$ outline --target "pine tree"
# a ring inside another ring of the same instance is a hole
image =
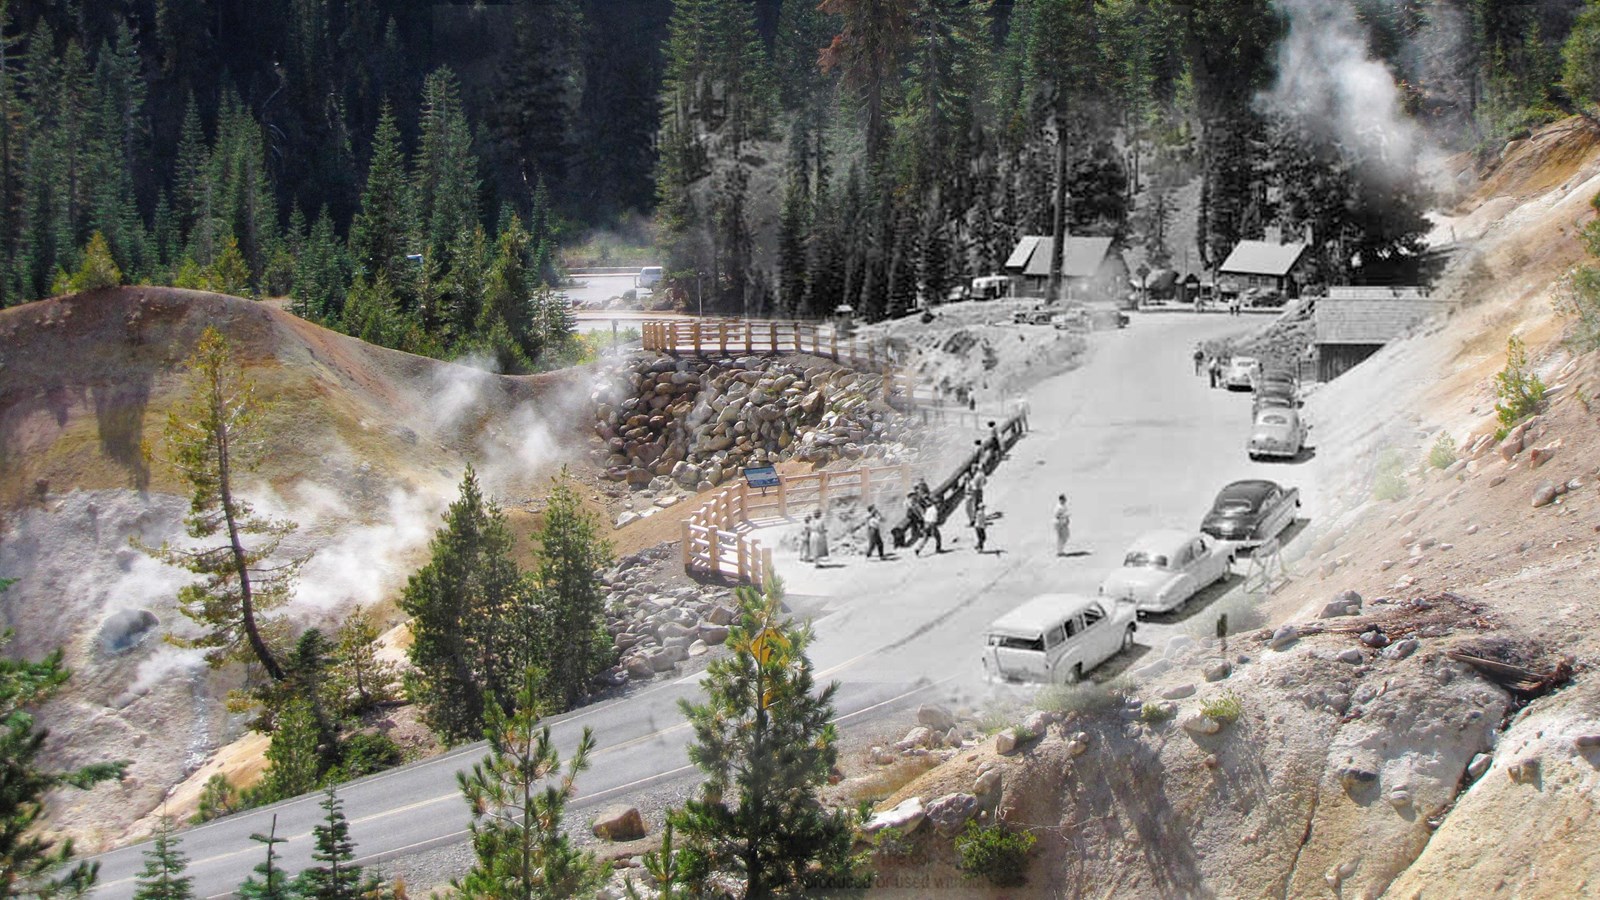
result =
[[[230,235],[224,240],[221,251],[207,270],[206,280],[208,289],[215,292],[239,296],[248,296],[252,294],[250,268],[236,238]]]
[[[207,660],[215,667],[237,659],[255,659],[272,679],[281,680],[285,675],[270,646],[275,624],[264,616],[289,598],[295,575],[307,557],[275,560],[280,541],[296,528],[293,523],[257,516],[250,505],[235,493],[234,476],[251,471],[261,450],[254,433],[261,409],[253,384],[233,359],[230,343],[214,328],[207,327],[195,352],[185,361],[185,395],[169,415],[164,436],[171,464],[191,487],[190,511],[185,520],[189,537],[197,541],[224,535],[226,543],[192,548],[138,546],[156,558],[204,577],[179,591],[178,603],[184,615],[208,629],[201,638],[168,637],[179,646],[205,648]],[[245,546],[247,536],[262,536],[262,542],[254,547]]]
[[[252,875],[238,889],[239,895],[246,900],[296,900],[293,882],[277,862],[276,845],[286,842],[287,838],[276,837],[276,815],[273,814],[268,834],[252,833],[250,839],[266,846],[266,855],[264,861],[256,866],[254,871],[262,877],[259,881]]]
[[[283,708],[278,711],[275,729],[265,755],[269,765],[262,785],[264,797],[272,801],[290,798],[316,789],[322,781],[324,755],[320,729],[312,701],[304,696],[295,694],[285,698]]]
[[[605,594],[599,580],[600,572],[611,565],[614,558],[610,544],[601,536],[598,521],[582,504],[571,475],[564,466],[548,497],[543,526],[533,535],[536,543],[534,581],[547,616],[549,633],[560,641],[561,651],[548,653],[549,685],[569,708],[586,696],[592,676],[613,661],[612,641],[605,630]]]
[[[528,236],[519,219],[514,216],[498,238],[495,256],[487,275],[477,331],[488,332],[497,320],[503,323],[517,343],[530,359],[537,359],[541,350],[535,333],[528,262]]]
[[[476,224],[457,235],[448,249],[447,258],[451,281],[445,297],[445,335],[451,342],[460,342],[469,338],[476,330],[483,305],[488,275],[489,251],[487,233],[481,224]]]
[[[294,894],[303,900],[359,900],[376,896],[379,888],[378,880],[365,874],[362,867],[353,864],[356,846],[350,835],[349,823],[342,809],[342,804],[333,788],[329,786],[320,805],[325,812],[324,822],[313,827],[312,834],[315,847],[311,857],[318,864],[303,870],[294,882]]]
[[[195,97],[192,92],[187,95],[178,143],[172,194],[173,208],[177,219],[180,243],[187,244],[196,226],[203,207],[204,175],[209,167],[209,151]]]
[[[98,230],[92,236],[83,254],[83,260],[78,270],[71,278],[71,290],[75,293],[122,285],[123,275],[112,256],[106,239]]]
[[[365,189],[361,196],[360,211],[352,222],[350,232],[351,255],[357,272],[373,284],[381,275],[391,286],[404,283],[408,240],[413,231],[410,213],[411,203],[398,127],[392,110],[385,104],[372,143],[372,151]]]
[[[333,691],[337,699],[337,712],[342,716],[359,715],[395,699],[399,677],[395,664],[377,657],[377,642],[380,636],[370,608],[353,609],[342,622],[337,632],[331,675]]]
[[[292,294],[294,301],[292,308],[296,315],[318,322],[338,322],[343,314],[346,293],[349,289],[349,263],[344,249],[338,241],[327,208],[323,206],[296,258]]]
[[[441,68],[429,75],[424,85],[420,122],[421,135],[416,156],[412,190],[415,206],[414,221],[421,237],[417,245],[422,253],[442,257],[449,242],[464,229],[477,222],[479,181],[476,174],[478,162],[472,151],[472,133],[461,104],[459,82],[449,69]]]
[[[444,524],[430,543],[430,562],[409,578],[399,604],[412,618],[413,643],[408,652],[414,669],[406,675],[406,691],[423,709],[423,719],[444,742],[456,743],[473,738],[483,730],[485,694],[503,706],[509,703],[516,684],[506,679],[516,648],[543,644],[504,626],[507,619],[530,606],[526,581],[513,559],[513,542],[501,508],[483,495],[475,472],[469,467],[463,478],[458,498],[443,515]]]
[[[488,755],[469,772],[458,772],[458,783],[472,813],[470,832],[476,861],[467,874],[451,886],[468,900],[556,900],[588,894],[603,884],[606,874],[591,852],[576,850],[561,829],[566,806],[574,793],[576,776],[587,768],[595,740],[587,727],[564,768],[548,726],[540,726],[542,686],[536,669],[526,670],[509,714],[486,697]]]
[[[191,900],[193,878],[184,874],[188,864],[187,858],[178,848],[178,841],[175,835],[175,824],[172,818],[161,815],[151,847],[144,852],[145,865],[138,879],[134,900]]]
[[[830,721],[835,684],[814,695],[812,665],[806,654],[811,632],[781,618],[781,585],[771,580],[762,591],[748,585],[738,590],[739,622],[731,628],[727,646],[734,652],[709,663],[705,675],[706,700],[702,703],[679,702],[695,734],[689,758],[706,776],[698,797],[669,815],[700,873],[728,872],[745,880],[747,897],[764,897],[778,892],[842,886],[852,880],[852,827],[846,815],[824,811],[817,796],[836,760],[835,733]]]
[[[74,854],[71,840],[46,837],[41,827],[47,793],[65,786],[87,789],[102,781],[122,779],[126,762],[96,764],[66,772],[42,770],[38,762],[49,732],[35,727],[32,711],[54,695],[70,676],[57,649],[37,663],[0,655],[0,874],[0,897],[35,896],[39,897],[82,896],[96,883],[98,863],[79,863],[65,869]],[[0,646],[10,641],[11,631],[0,634]],[[0,579],[0,593],[11,583]]]

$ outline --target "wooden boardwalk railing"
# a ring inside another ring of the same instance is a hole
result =
[[[832,501],[851,497],[863,502],[879,502],[879,495],[888,490],[901,497],[911,488],[912,476],[911,466],[904,464],[895,466],[866,467],[840,472],[819,472],[796,476],[779,475],[779,485],[763,490],[750,488],[743,482],[726,486],[714,494],[682,524],[682,558],[686,571],[731,576],[740,581],[760,585],[773,572],[771,549],[749,534],[763,520],[784,520],[797,511],[825,510]]]

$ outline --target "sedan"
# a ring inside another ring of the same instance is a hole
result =
[[[1264,458],[1296,458],[1302,450],[1308,430],[1295,409],[1286,407],[1266,406],[1257,412],[1248,445],[1248,455],[1253,460]]]
[[[1246,390],[1252,390],[1260,365],[1259,361],[1253,357],[1235,356],[1230,358],[1223,376],[1224,386],[1229,390],[1241,389]]]
[[[1264,407],[1278,407],[1296,409],[1301,405],[1295,388],[1281,382],[1268,382],[1257,385],[1253,402],[1253,413],[1258,414]]]
[[[1252,546],[1274,539],[1294,522],[1300,505],[1298,488],[1285,488],[1271,481],[1259,479],[1238,481],[1228,485],[1219,492],[1211,510],[1204,518],[1200,531],[1217,539]]]
[[[1099,593],[1116,601],[1131,601],[1139,614],[1168,612],[1181,606],[1201,590],[1226,576],[1233,561],[1233,553],[1204,535],[1175,529],[1148,532],[1135,541],[1125,555],[1123,567],[1110,574],[1101,585]]]

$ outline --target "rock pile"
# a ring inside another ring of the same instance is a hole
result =
[[[717,362],[640,353],[608,371],[593,394],[597,432],[607,445],[595,453],[610,479],[642,487],[664,475],[686,489],[710,490],[745,465],[763,465],[791,459],[823,464],[836,460],[870,458],[893,464],[913,458],[914,423],[882,402],[883,377],[849,370],[828,362],[794,358],[745,357]]]
[[[735,620],[736,604],[729,589],[702,585],[663,590],[652,584],[653,564],[672,558],[673,545],[665,544],[625,558],[600,577],[607,592],[607,629],[619,653],[619,663],[601,675],[601,680],[612,686],[653,678],[656,673],[671,672],[686,660],[703,656],[727,640],[729,623]]]

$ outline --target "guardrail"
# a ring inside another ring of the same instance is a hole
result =
[[[930,487],[937,517],[935,524],[941,525],[965,497],[967,488],[973,474],[980,470],[987,474],[992,473],[1003,457],[1015,444],[1027,429],[1026,412],[1019,412],[998,426],[998,452],[986,446],[977,448],[952,474],[936,487]],[[894,546],[898,548],[907,546],[918,538],[912,519],[908,514],[891,531]]]
[[[682,560],[686,571],[730,576],[747,583],[762,584],[773,571],[771,550],[749,534],[760,519],[786,519],[796,510],[827,509],[830,502],[850,497],[875,503],[877,495],[892,488],[901,495],[909,491],[912,480],[911,465],[903,464],[894,466],[865,467],[839,472],[825,471],[795,476],[780,475],[776,488],[752,489],[745,482],[729,485],[716,492],[682,523]]]
[[[908,405],[929,402],[932,398],[931,391],[920,389],[914,377],[898,367],[896,355],[876,342],[849,339],[841,340],[837,329],[830,325],[798,321],[723,319],[683,321],[665,320],[645,321],[641,326],[642,349],[679,355],[773,355],[787,353],[805,353],[882,375],[884,380],[883,397],[888,402],[900,401]]]

